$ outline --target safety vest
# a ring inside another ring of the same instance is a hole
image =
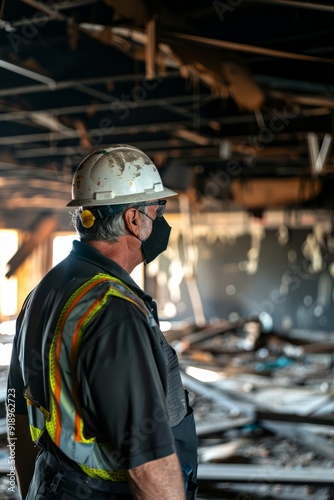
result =
[[[155,326],[156,322],[143,301],[127,286],[117,278],[104,274],[98,274],[85,283],[73,293],[66,303],[59,317],[49,352],[50,407],[48,412],[44,407],[39,407],[27,398],[30,430],[33,441],[37,443],[45,430],[52,440],[62,452],[77,464],[90,477],[116,481],[126,481],[126,470],[119,465],[120,452],[112,451],[107,443],[103,444],[97,442],[95,437],[88,438],[84,437],[84,423],[81,416],[75,373],[76,365],[81,344],[86,330],[90,323],[107,303],[109,296],[116,296],[133,303],[146,317],[151,326]]]

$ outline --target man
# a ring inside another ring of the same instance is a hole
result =
[[[69,499],[100,499],[177,500],[196,497],[197,442],[192,412],[182,385],[176,356],[159,329],[155,303],[128,275],[142,261],[149,263],[167,247],[170,229],[163,216],[167,198],[176,194],[163,186],[160,176],[154,164],[143,152],[129,145],[116,145],[107,149],[96,151],[83,160],[74,174],[70,206],[77,207],[73,217],[73,223],[80,237],[67,258],[50,270],[28,297],[18,318],[8,382],[8,393],[16,398],[15,430],[8,425],[10,439],[15,434],[17,476],[22,497],[33,500],[50,498]],[[39,450],[34,470],[32,465]]]

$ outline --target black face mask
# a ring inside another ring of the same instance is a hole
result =
[[[142,241],[142,251],[145,263],[147,264],[154,260],[159,254],[166,250],[168,244],[171,228],[168,224],[164,217],[156,217],[154,220],[146,214],[145,215],[152,220],[152,230],[150,236],[144,241]]]

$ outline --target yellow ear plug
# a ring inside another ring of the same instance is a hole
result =
[[[81,221],[82,225],[86,228],[91,228],[94,224],[94,222],[96,219],[92,212],[89,210],[83,210],[81,214]]]

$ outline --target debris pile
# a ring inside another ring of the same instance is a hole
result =
[[[173,330],[166,333],[167,339],[178,353],[183,381],[189,392],[191,404],[194,410],[199,442],[199,499],[223,499],[254,500],[259,499],[312,500],[325,500],[334,499],[334,402],[333,394],[334,344],[334,333],[302,330],[293,330],[286,334],[265,332],[258,318],[248,318],[234,322],[222,321],[198,331]],[[5,366],[0,372],[0,434],[2,438],[0,452],[0,463],[5,464],[6,452],[4,403],[7,372]],[[0,480],[0,498],[8,498],[4,491],[5,472],[3,468]]]
[[[184,385],[190,392],[199,438],[199,475],[200,489],[199,498],[278,499],[334,499],[334,437],[333,358],[334,336],[331,332],[292,331],[284,335],[274,332],[266,333],[257,318],[248,318],[234,322],[224,321],[195,332],[171,332],[169,341],[178,352]]]

